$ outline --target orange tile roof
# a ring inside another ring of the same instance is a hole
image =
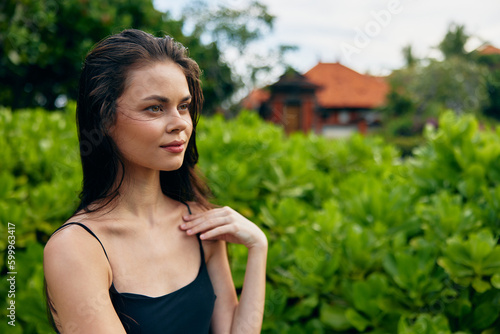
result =
[[[485,45],[478,48],[479,53],[483,54],[484,55],[499,54],[500,56],[500,49],[497,48],[491,45]]]
[[[270,93],[268,90],[262,89],[253,89],[249,94],[249,95],[244,98],[241,102],[241,104],[244,109],[253,110],[258,110],[262,103],[267,101],[270,97]]]
[[[325,108],[366,108],[370,109],[380,106],[384,103],[386,94],[389,90],[389,85],[383,78],[366,75],[361,74],[344,66],[339,63],[319,63],[305,74],[307,80],[321,87],[316,92],[319,105]]]

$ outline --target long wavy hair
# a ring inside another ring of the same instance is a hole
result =
[[[168,36],[160,38],[139,30],[129,29],[101,41],[89,52],[84,61],[80,78],[77,105],[77,126],[83,175],[82,190],[80,194],[80,203],[74,214],[99,211],[109,206],[120,193],[120,187],[124,178],[124,164],[120,157],[117,147],[108,130],[115,120],[117,100],[123,93],[131,70],[165,61],[172,61],[179,65],[185,74],[192,99],[190,105],[190,115],[194,126],[181,167],[173,171],[160,171],[160,181],[162,192],[171,198],[183,202],[194,201],[207,208],[213,207],[208,200],[211,192],[196,169],[198,154],[196,143],[196,129],[203,103],[203,96],[200,81],[200,70],[196,62],[189,57],[185,47]],[[57,313],[51,301],[45,283],[45,291],[47,302],[47,312],[53,327],[57,331],[52,314]]]
[[[126,30],[101,41],[87,56],[81,73],[77,106],[77,120],[83,176],[83,186],[80,195],[80,204],[76,210],[90,212],[89,206],[97,201],[103,202],[97,209],[101,209],[119,195],[120,187],[115,186],[119,171],[124,168],[116,146],[107,129],[115,120],[117,99],[121,96],[125,88],[130,70],[157,62],[169,60],[178,64],[184,70],[192,100],[190,107],[190,113],[193,124],[193,131],[189,141],[182,166],[176,171],[160,171],[161,188],[164,194],[179,201],[196,201],[205,206],[209,205],[207,200],[208,190],[194,169],[198,159],[198,153],[196,145],[196,127],[202,108],[203,96],[199,78],[200,70],[196,62],[188,57],[186,48],[170,37],[158,38],[139,30]],[[120,185],[125,173],[121,173]]]

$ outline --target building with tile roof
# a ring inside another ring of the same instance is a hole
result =
[[[369,127],[377,124],[380,120],[376,109],[384,103],[389,87],[386,81],[382,78],[361,74],[339,63],[320,63],[319,63],[303,75],[293,71],[286,73],[275,83],[264,90],[253,91],[243,102],[243,106],[250,109],[258,110],[262,117],[283,126],[287,133],[298,131],[307,132],[311,131],[328,136],[339,137],[348,135],[355,131],[366,132]]]
[[[500,55],[500,49],[488,44],[482,46],[477,49],[478,52],[483,55]]]

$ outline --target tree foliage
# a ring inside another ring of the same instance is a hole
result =
[[[211,41],[216,44],[219,50],[223,50],[225,55],[231,55],[226,60],[233,71],[233,78],[236,84],[232,86],[235,92],[239,88],[256,86],[260,74],[268,73],[278,68],[286,68],[285,53],[297,50],[296,46],[290,45],[279,45],[266,51],[261,48],[255,48],[255,42],[259,40],[272,30],[275,17],[269,13],[266,5],[254,0],[249,0],[230,5],[219,4],[214,7],[203,1],[195,1],[185,7],[181,19],[189,29],[191,37],[204,41]],[[224,87],[213,87],[217,90],[222,90]]]
[[[396,94],[391,101],[395,113],[400,114],[413,111],[419,114],[432,114],[438,108],[452,109],[459,113],[466,112],[479,112],[488,102],[485,79],[487,72],[483,66],[457,57],[443,61],[431,60],[426,66],[416,66],[396,71],[391,76],[392,94]],[[402,100],[408,103],[401,104]]]
[[[232,47],[236,48],[241,54],[246,51],[249,44],[254,41],[260,38],[272,29],[275,17],[267,12],[267,7],[256,1],[252,1],[241,9],[237,9],[222,5],[210,10],[206,2],[201,1],[196,1],[186,7],[182,16],[182,21],[188,21],[194,25],[192,35],[198,38],[208,37],[211,40],[217,42],[221,49]]]
[[[477,61],[478,63],[482,64],[487,67],[488,71],[486,78],[486,86],[489,97],[489,104],[482,111],[488,116],[500,120],[500,54],[489,54],[485,55],[478,52],[474,52],[473,56]]]
[[[402,49],[402,53],[404,58],[406,67],[412,67],[416,64],[418,60],[415,56],[413,52],[413,48],[412,48],[411,44],[409,44]]]
[[[175,36],[181,36],[181,23],[171,20],[167,15],[154,10],[151,0],[140,0],[136,1],[116,0],[107,1],[93,0],[47,1],[29,0],[23,1],[7,0],[2,11],[7,19],[2,22],[0,52],[0,92],[0,104],[12,106],[14,109],[36,105],[44,106],[49,109],[54,108],[57,97],[64,95],[71,99],[76,98],[79,73],[83,59],[93,44],[111,34],[116,33],[125,28],[133,27],[146,30],[152,33],[167,32]]]
[[[465,45],[470,36],[465,30],[465,26],[454,23],[449,25],[448,30],[443,40],[439,43],[438,49],[442,52],[446,59],[453,57],[466,57],[468,54],[465,49]]]
[[[196,27],[191,34],[186,35],[186,16],[179,20],[173,19],[168,12],[164,13],[154,9],[152,0],[68,0],[64,1],[50,0],[6,0],[0,6],[1,11],[0,30],[0,105],[9,106],[14,109],[37,106],[42,106],[48,109],[56,108],[62,97],[72,100],[76,98],[79,73],[83,59],[93,44],[109,35],[127,28],[135,28],[144,30],[158,36],[169,34],[189,48],[190,54],[199,64],[203,72],[202,81],[205,97],[205,110],[212,113],[221,102],[228,99],[241,84],[242,80],[231,69],[224,59],[222,50],[228,45],[235,45],[239,50],[244,50],[247,44],[262,36],[265,32],[272,28],[273,17],[266,12],[266,7],[255,2],[240,10],[231,10],[227,8],[220,8],[216,10],[201,10],[191,13],[190,21]],[[267,29],[262,30],[262,22]]]
[[[403,52],[406,63],[405,67],[395,71],[389,76],[389,80],[391,88],[386,100],[386,104],[383,109],[388,118],[386,123],[391,130],[393,135],[413,135],[421,132],[423,125],[427,119],[437,119],[441,110],[450,109],[458,113],[470,112],[478,114],[487,113],[494,114],[497,109],[499,86],[496,85],[499,77],[491,68],[500,64],[497,60],[482,56],[477,52],[466,53],[465,46],[469,36],[463,25],[451,24],[445,36],[438,46],[444,57],[444,60],[430,59],[416,59],[413,55],[411,46],[404,47]],[[406,120],[395,120],[394,117],[400,117],[405,116]]]

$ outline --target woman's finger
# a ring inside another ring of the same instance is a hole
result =
[[[230,225],[223,225],[217,227],[213,229],[211,229],[200,235],[200,238],[204,240],[209,240],[218,239],[218,237],[233,234],[235,231],[234,226]]]
[[[192,235],[200,233],[210,229],[216,228],[217,226],[226,225],[230,223],[230,219],[227,217],[216,217],[206,220],[201,220],[197,223],[193,222],[186,223],[182,229],[186,230],[187,234]]]
[[[207,221],[219,218],[229,217],[231,213],[227,210],[223,210],[215,209],[210,211],[209,211],[199,214],[196,215],[198,216],[184,216],[183,219],[185,221],[181,226],[182,229],[187,229]],[[216,212],[211,212],[211,211],[215,211]]]
[[[230,208],[226,207],[221,207],[223,208],[218,208],[206,211],[188,215],[184,215],[183,218],[186,221],[193,221],[199,219],[205,219],[223,216],[229,214],[231,210]]]

